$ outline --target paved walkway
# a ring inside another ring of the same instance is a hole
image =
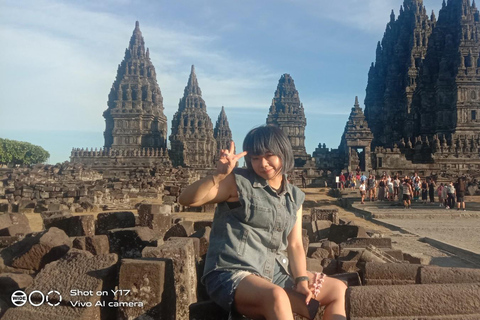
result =
[[[360,204],[360,200],[358,192],[348,192],[342,193],[342,197],[347,198],[353,202],[352,206],[355,210],[357,214],[362,214],[367,218],[372,218],[372,221],[396,228],[401,231],[405,231],[418,236],[427,240],[431,239],[430,244],[443,249],[452,249],[448,245],[459,249],[455,252],[468,258],[469,256],[475,259],[480,259],[480,203],[471,202],[466,204],[467,211],[452,209],[448,210],[442,207],[439,207],[439,203],[424,203],[414,202],[411,209],[404,209],[402,204],[398,202],[384,201],[365,202],[365,204]],[[469,254],[474,252],[476,255]]]

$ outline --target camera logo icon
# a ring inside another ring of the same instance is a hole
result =
[[[25,304],[27,301],[27,296],[23,291],[19,290],[18,290],[14,292],[11,297],[11,301],[15,306],[19,307],[25,305]]]
[[[62,297],[60,293],[56,290],[52,290],[46,295],[41,292],[42,291],[36,290],[32,291],[27,297],[26,293],[21,290],[18,290],[13,293],[11,297],[11,301],[16,307],[20,307],[26,304],[27,300],[33,307],[38,307],[44,304],[44,302],[51,306],[55,307],[59,305],[62,301]]]

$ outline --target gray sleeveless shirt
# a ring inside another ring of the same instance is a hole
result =
[[[206,275],[215,270],[246,270],[270,280],[273,280],[275,261],[278,261],[288,274],[288,260],[285,253],[288,243],[287,239],[296,221],[296,213],[303,203],[305,195],[300,189],[288,183],[284,175],[285,186],[279,195],[268,185],[267,181],[254,173],[245,169],[235,168],[234,174],[241,206],[230,209],[226,202],[219,203],[215,212],[210,238],[210,245],[207,253],[203,279]]]

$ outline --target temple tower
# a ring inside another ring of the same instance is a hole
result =
[[[355,97],[355,102],[345,128],[339,148],[345,155],[345,162],[344,167],[350,172],[355,171],[358,165],[362,171],[369,171],[372,169],[371,154],[371,146],[373,138],[373,135],[369,127],[364,114],[358,103],[358,97]]]
[[[296,168],[304,166],[307,161],[311,157],[306,153],[305,144],[305,134],[306,120],[303,105],[300,101],[298,92],[295,87],[294,81],[289,74],[283,74],[280,79],[270,108],[268,116],[266,121],[267,125],[275,125],[282,129],[288,136],[292,145]]]
[[[210,168],[214,166],[217,147],[217,143],[214,137],[213,127],[212,122],[206,111],[206,105],[201,92],[197,79],[194,66],[192,64],[191,73],[184,91],[184,96],[180,99],[178,112],[177,110],[172,121],[172,132],[169,138],[171,145],[171,150],[170,157],[174,166],[184,166],[196,168]]]
[[[405,135],[411,134],[412,128],[407,126],[409,115],[411,111],[412,97],[417,85],[418,73],[426,54],[429,37],[436,22],[435,15],[428,16],[422,0],[404,0],[397,20],[393,11],[390,16],[390,21],[387,25],[382,41],[377,44],[375,64],[371,65],[368,77],[365,102],[365,116],[374,135],[373,145],[391,146]]]
[[[217,153],[216,151],[217,156],[215,160],[218,160],[218,156],[219,156],[222,149],[230,149],[230,143],[232,140],[232,133],[230,129],[227,117],[223,105],[217,120],[214,130],[214,137],[216,141],[217,145]]]
[[[116,78],[112,86],[108,99],[108,108],[103,114],[106,124],[104,135],[106,148],[121,149],[136,149],[143,148],[162,149],[166,150],[167,120],[163,112],[163,98],[159,87],[157,83],[155,69],[149,57],[149,50],[145,48],[144,40],[137,21],[128,47],[125,52],[125,57],[118,67]]]
[[[438,22],[430,38],[428,49],[420,76],[419,89],[414,95],[412,124],[415,129],[414,136],[426,136],[430,138],[434,135],[445,136],[450,143],[459,136],[462,138],[478,135],[480,128],[479,116],[480,108],[480,80],[478,76],[480,69],[480,40],[479,35],[480,17],[474,1],[470,6],[470,0],[449,0],[447,4],[444,2],[439,14]]]

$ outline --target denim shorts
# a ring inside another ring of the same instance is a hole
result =
[[[234,311],[233,306],[234,298],[236,289],[241,281],[246,277],[250,275],[256,275],[261,277],[260,275],[253,272],[239,269],[230,269],[226,270],[215,270],[208,274],[204,279],[205,286],[208,294],[212,300],[228,312]],[[292,277],[285,272],[278,262],[275,262],[275,271],[272,283],[273,283],[283,288],[292,288],[294,284]]]

